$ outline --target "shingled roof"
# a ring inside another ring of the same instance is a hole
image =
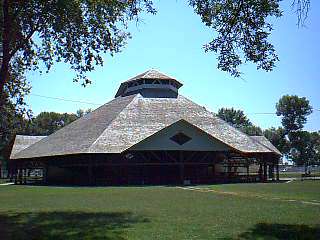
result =
[[[47,136],[32,136],[20,135],[16,135],[13,142],[10,158],[14,158],[14,155],[30,146],[35,143],[46,137]]]
[[[265,137],[263,136],[251,136],[251,138],[258,142],[272,151],[276,154],[278,155],[282,155],[280,151]]]
[[[252,138],[231,126],[203,107],[180,95],[176,98],[145,98],[138,94],[122,97],[118,97],[79,119],[73,122],[49,136],[14,155],[13,158],[34,158],[47,156],[62,155],[85,153],[120,153],[128,149],[148,137],[176,122],[182,119],[193,125],[236,150],[246,153],[274,153],[269,148],[261,144]]]

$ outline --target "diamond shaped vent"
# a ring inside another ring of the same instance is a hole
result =
[[[170,138],[173,141],[180,145],[182,145],[191,140],[193,138],[191,138],[183,133],[181,132],[178,133]]]

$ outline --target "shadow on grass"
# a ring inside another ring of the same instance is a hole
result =
[[[241,234],[235,238],[225,238],[225,240],[257,240],[255,239],[264,240],[320,240],[320,226],[318,225],[313,227],[306,225],[284,224],[276,224],[260,223],[255,225],[252,229]]]
[[[125,235],[125,230],[138,223],[149,222],[147,218],[136,216],[129,212],[97,213],[75,212],[45,212],[29,213],[16,213],[0,214],[0,239],[3,240],[15,239],[19,240],[30,239],[62,240],[63,239],[93,239],[98,240],[102,239],[113,240],[122,240],[127,239]]]

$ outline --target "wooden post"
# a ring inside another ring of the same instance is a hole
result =
[[[179,151],[179,159],[180,175],[180,180],[181,184],[184,184],[184,168],[183,159],[183,155],[182,151]]]
[[[216,167],[214,163],[212,166],[213,175],[213,179],[212,179],[215,183],[216,179]]]
[[[91,159],[89,159],[88,168],[88,181],[89,185],[93,185],[93,182],[92,175],[93,177],[92,172],[92,164]]]
[[[274,180],[274,176],[273,171],[274,165],[272,164],[270,165],[268,165],[268,174],[269,178],[273,179],[271,180],[273,181]]]
[[[16,163],[11,163],[10,165],[11,179],[9,180],[14,181],[15,184],[17,184],[17,168]]]
[[[26,176],[27,172],[26,174],[27,170],[24,168],[22,171],[23,180],[22,178],[23,184],[26,184]]]
[[[260,161],[259,166],[259,179],[261,183],[263,181],[262,174],[262,164]]]
[[[276,180],[279,181],[279,160],[276,164]]]
[[[17,184],[18,184],[17,174],[17,170],[18,171],[16,167],[14,169],[14,183]]]
[[[47,164],[47,163],[44,164],[43,173],[43,180],[44,184],[48,184],[48,176],[49,168]]]
[[[19,184],[22,184],[22,170],[23,169],[19,168],[18,173],[18,180]]]
[[[267,181],[268,177],[267,172],[267,164],[265,161],[263,164],[264,169],[263,170],[263,180],[266,181]]]

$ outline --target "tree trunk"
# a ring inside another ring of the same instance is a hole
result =
[[[5,83],[8,81],[9,73],[8,75],[9,71],[9,62],[3,58],[3,61],[1,66],[0,75],[0,97],[2,98],[4,95],[4,87]]]
[[[2,7],[3,15],[3,22],[2,37],[3,35],[2,42],[2,57],[0,75],[0,108],[2,107],[5,101],[5,97],[4,88],[5,84],[8,80],[9,76],[9,72],[10,54],[10,38],[9,40],[10,32],[10,27],[9,6],[9,2],[8,0],[4,0],[3,3]]]
[[[305,171],[305,172],[306,177],[308,173],[307,170],[308,166],[306,162],[304,163]]]

